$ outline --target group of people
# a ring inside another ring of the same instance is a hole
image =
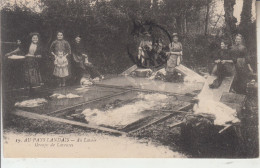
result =
[[[234,44],[230,45],[227,41],[223,40],[219,43],[218,49],[214,51],[214,55],[213,60],[214,66],[211,72],[212,75],[216,75],[217,77],[212,84],[208,86],[213,89],[219,87],[226,76],[230,76],[235,75],[234,82],[234,90],[241,92],[245,91],[248,74],[253,73],[253,69],[251,68],[248,53],[246,48],[243,43],[243,38],[241,34],[237,34],[235,37]],[[172,37],[172,42],[167,46],[159,45],[159,52],[163,51],[163,48],[167,48],[165,52],[162,52],[161,56],[166,55],[166,61],[165,65],[166,75],[166,81],[173,80],[177,73],[175,67],[179,65],[182,61],[183,49],[182,45],[179,41],[178,34],[173,32]],[[155,44],[147,34],[144,34],[144,40],[140,44],[138,50],[139,50],[138,54],[138,58],[145,66],[145,58],[149,57],[149,51],[151,51],[155,48]]]
[[[81,35],[76,35],[73,43],[70,46],[69,42],[64,39],[64,35],[62,31],[58,31],[56,38],[52,43],[49,50],[50,59],[53,65],[53,70],[52,74],[56,77],[58,86],[62,87],[66,86],[66,79],[74,73],[73,76],[75,76],[75,80],[79,80],[83,75],[86,76],[86,75],[91,79],[95,78],[102,79],[103,75],[98,71],[88,59],[88,55],[86,54],[85,47],[81,44]],[[44,84],[42,78],[39,65],[42,57],[43,59],[44,50],[42,45],[40,42],[40,34],[35,32],[36,33],[30,33],[30,41],[23,43],[15,50],[6,54],[6,56],[17,55],[25,55],[25,58],[23,64],[24,80],[25,84],[25,88],[31,90],[33,86],[39,86]]]
[[[87,77],[90,79],[96,78],[101,79],[105,78],[89,61],[84,47],[81,42],[81,35],[76,35],[71,46],[68,41],[64,40],[64,33],[58,30],[56,38],[50,46],[49,53],[51,57],[52,63],[54,66],[52,74],[57,78],[57,84],[62,87],[66,86],[66,81],[67,77],[74,73],[77,81],[83,76]],[[247,74],[253,71],[249,62],[247,50],[243,43],[243,38],[239,33],[235,38],[234,44],[229,47],[227,43],[223,40],[220,44],[220,49],[215,52],[214,63],[214,67],[211,73],[216,75],[217,79],[213,83],[208,86],[211,88],[218,88],[221,84],[225,76],[231,75],[235,75],[235,81],[238,91],[245,87]],[[39,33],[31,33],[29,42],[22,45],[12,52],[6,54],[7,57],[16,54],[21,55],[25,55],[23,70],[26,87],[31,90],[32,86],[43,84],[39,65],[39,61],[43,56],[43,48],[40,42],[40,37]],[[167,57],[166,62],[166,76],[174,76],[176,66],[180,64],[182,60],[183,50],[182,45],[179,41],[178,34],[174,33],[172,36],[172,43],[169,44],[166,54]],[[146,57],[144,52],[150,51],[153,46],[155,46],[151,41],[147,40],[140,43],[138,57],[141,60]],[[159,41],[158,43],[156,51],[160,52],[164,49]]]
[[[250,64],[250,62],[247,49],[246,48],[243,43],[243,38],[241,34],[237,34],[235,37],[234,43],[233,45],[229,45],[227,41],[222,40],[220,43],[220,48],[214,55],[214,65],[213,69],[211,73],[216,75],[217,79],[211,84],[208,86],[213,89],[217,88],[220,86],[223,80],[226,76],[230,76],[234,75],[235,76],[233,88],[237,91],[240,92],[245,92],[247,79],[248,75],[253,73],[253,70]]]

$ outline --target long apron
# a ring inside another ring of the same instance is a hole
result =
[[[24,75],[25,83],[30,85],[33,86],[39,86],[41,84],[42,80],[40,72],[38,63],[36,59],[37,58],[31,57],[26,57],[25,59],[23,69],[24,67]]]
[[[246,88],[247,80],[248,71],[245,58],[237,58],[237,63],[235,64],[236,72],[235,78],[234,80],[235,86],[234,84],[234,89],[239,93],[245,93]]]

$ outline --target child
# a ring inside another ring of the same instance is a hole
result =
[[[66,78],[69,74],[68,73],[68,61],[66,57],[69,54],[63,55],[65,54],[61,51],[59,51],[57,56],[55,55],[54,67],[55,65],[53,75],[59,78],[59,84],[60,88],[61,86],[65,86]]]
[[[230,74],[230,73],[234,74],[234,71],[233,60],[230,56],[229,50],[227,48],[227,43],[226,45],[225,41],[221,41],[220,45],[220,49],[216,52],[216,57],[215,55],[214,61],[215,65],[214,66],[211,74],[215,74],[217,77],[217,79],[213,81],[213,83],[208,86],[211,88],[218,88],[221,84],[225,76],[231,75]]]

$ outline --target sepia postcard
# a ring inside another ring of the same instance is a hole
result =
[[[221,158],[230,159],[259,158],[259,131],[257,53],[257,31],[256,0],[2,0],[0,10],[1,14],[1,86],[2,150],[3,158]]]

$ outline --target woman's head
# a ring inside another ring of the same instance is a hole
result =
[[[57,38],[58,40],[62,40],[64,36],[62,31],[57,31]]]
[[[35,33],[30,33],[30,35],[32,43],[37,44],[39,41],[39,33],[33,32]]]
[[[173,42],[178,42],[179,38],[178,39],[178,34],[177,33],[173,33],[172,36],[173,36],[172,39],[173,37]]]
[[[222,40],[220,43],[221,50],[222,49],[227,49],[228,44],[227,43],[226,41]]]
[[[235,44],[238,45],[242,44],[243,38],[241,34],[237,34],[235,38]]]

